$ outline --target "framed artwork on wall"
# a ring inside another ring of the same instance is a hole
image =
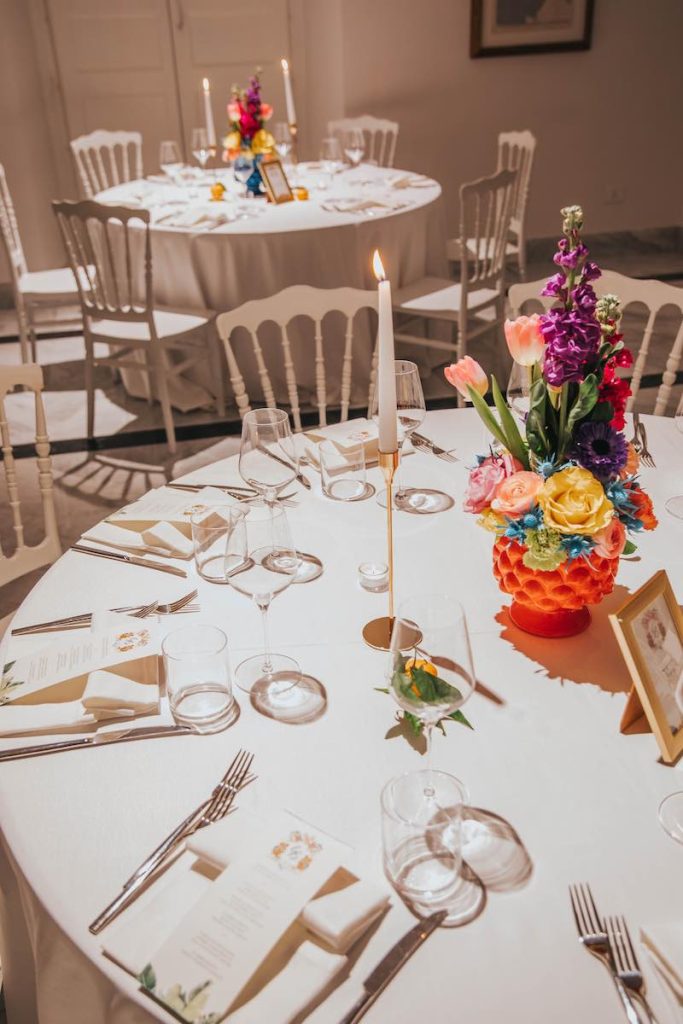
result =
[[[471,0],[471,23],[470,56],[474,58],[574,50],[590,49],[594,0]]]

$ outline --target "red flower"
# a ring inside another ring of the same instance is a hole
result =
[[[630,366],[632,362],[631,354],[625,350],[621,350],[618,354],[607,362],[604,369],[603,379],[599,387],[598,402],[611,402],[614,414],[610,424],[614,429],[619,430],[623,429],[625,425],[624,413],[628,399],[632,393],[628,382],[616,375],[616,365]],[[625,358],[631,362],[618,363],[617,359],[625,352]]]
[[[253,115],[245,111],[240,118],[240,133],[243,139],[250,140],[260,128],[260,123]]]

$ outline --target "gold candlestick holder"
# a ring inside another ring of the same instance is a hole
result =
[[[387,535],[389,614],[367,622],[362,631],[364,641],[373,648],[386,651],[390,649],[391,634],[394,620],[394,577],[393,554],[393,510],[392,489],[393,479],[399,463],[399,450],[387,453],[379,452],[378,457],[379,466],[383,473],[386,487]]]
[[[290,123],[289,128],[292,141],[292,146],[291,155],[292,163],[296,165],[298,162],[298,148],[297,143],[298,127],[296,123]]]

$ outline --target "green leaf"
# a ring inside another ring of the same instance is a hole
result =
[[[633,554],[637,549],[637,545],[628,539],[621,554],[625,556]]]
[[[546,428],[546,420],[548,409],[554,411],[547,399],[546,385],[542,378],[537,378],[532,385],[530,391],[530,408],[526,423],[526,434],[530,450],[541,459],[550,455],[552,451]]]
[[[515,419],[506,402],[500,390],[496,377],[492,375],[491,380],[493,399],[500,418],[502,429],[507,439],[506,448],[527,469],[529,468],[528,453]]]
[[[424,723],[418,718],[412,714],[404,710],[404,718],[407,722],[415,735],[421,735],[424,728]]]
[[[611,422],[614,416],[614,410],[611,402],[603,401],[597,403],[593,409],[591,415],[591,422]]]
[[[154,991],[157,982],[154,970],[151,963],[148,963],[143,969],[138,976],[138,979],[144,988],[150,991]]]
[[[389,688],[381,687],[376,687],[374,688],[376,692],[380,692],[385,694],[389,694],[390,692]]]
[[[453,712],[447,717],[462,724],[474,731],[474,727],[460,710],[457,710]]]
[[[499,442],[502,446],[507,447],[506,439],[500,425],[484,400],[481,395],[470,386],[468,386],[469,395],[474,407],[488,430]]]
[[[571,438],[578,422],[590,413],[596,405],[598,396],[598,382],[595,374],[589,374],[580,385],[578,395],[568,414],[565,433],[566,438]],[[559,438],[562,445],[563,438]]]

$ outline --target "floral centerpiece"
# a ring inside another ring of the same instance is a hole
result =
[[[223,159],[227,162],[247,158],[253,161],[252,177],[247,181],[247,189],[254,194],[262,194],[262,183],[258,164],[264,155],[269,154],[274,150],[274,138],[265,126],[273,113],[272,106],[262,101],[259,69],[250,79],[248,89],[241,89],[233,84],[227,108],[230,130],[224,141],[224,150]]]
[[[548,312],[505,322],[505,335],[511,356],[528,374],[528,409],[521,427],[503,398],[495,377],[490,378],[494,409],[483,400],[489,386],[482,368],[469,356],[445,370],[446,376],[473,404],[496,442],[487,455],[480,455],[470,474],[464,509],[479,516],[479,523],[496,536],[493,552],[495,574],[501,589],[514,597],[510,616],[519,627],[542,636],[569,636],[581,631],[591,622],[587,605],[597,603],[612,590],[620,556],[636,550],[628,536],[658,526],[651,501],[638,480],[639,456],[623,435],[625,406],[631,393],[627,381],[618,376],[618,369],[633,364],[619,331],[620,305],[614,294],[597,298],[591,283],[601,275],[581,239],[582,208],[574,206],[563,209],[563,232],[554,261],[558,268],[541,293],[556,300]]]

